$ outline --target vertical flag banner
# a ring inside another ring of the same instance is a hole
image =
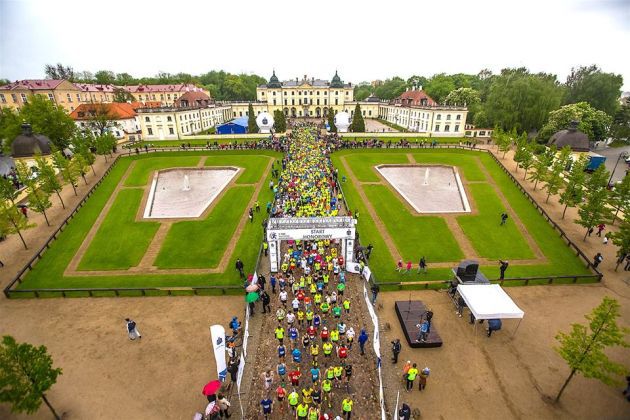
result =
[[[227,375],[226,356],[225,333],[225,328],[221,325],[212,325],[210,328],[211,335],[211,339],[213,347],[216,363],[218,376],[220,381],[224,382]]]

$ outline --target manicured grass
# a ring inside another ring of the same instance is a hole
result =
[[[451,261],[463,258],[463,254],[456,241],[443,218],[431,216],[424,216],[414,217],[404,206],[398,197],[393,194],[387,187],[380,185],[363,185],[365,192],[395,243],[405,262],[411,260],[415,265],[423,255],[429,262],[438,262]]]
[[[23,290],[34,288],[91,288],[126,287],[171,287],[194,286],[238,286],[242,284],[238,273],[233,266],[236,256],[240,257],[247,271],[252,270],[256,262],[262,237],[262,230],[260,226],[260,217],[256,217],[255,224],[248,224],[238,240],[234,254],[225,272],[201,275],[147,274],[124,276],[96,276],[64,277],[64,271],[118,183],[132,161],[154,158],[154,154],[143,155],[121,158],[108,176],[51,246],[28,274],[18,288]],[[243,156],[260,155],[269,156],[277,159],[283,156],[278,152],[253,150],[251,151],[219,151],[185,152],[184,156]],[[259,197],[262,207],[271,197],[268,188],[263,188]],[[159,157],[181,157],[183,152],[161,152]],[[238,288],[233,291],[227,289],[228,293],[241,293],[242,289]],[[59,297],[57,293],[52,293],[50,297]],[[217,289],[216,293],[221,293],[221,289]],[[167,293],[159,291],[160,295]]]
[[[174,223],[171,227],[167,235],[155,262],[156,266],[160,268],[213,268],[218,265],[229,242],[236,239],[233,235],[239,222],[243,217],[255,187],[234,187],[228,190],[212,210],[206,219],[202,221],[182,221]]]
[[[236,166],[246,169],[240,173],[236,181],[239,184],[249,184],[258,182],[262,176],[268,164],[269,160],[268,156],[226,156],[216,155],[207,157],[204,166]]]
[[[100,270],[127,269],[138,264],[159,227],[161,223],[155,222],[138,222],[134,220],[143,195],[143,189],[120,189],[113,204],[91,242],[78,267],[79,270]]]
[[[124,184],[126,186],[146,186],[149,182],[149,178],[153,173],[154,171],[168,168],[185,167],[194,167],[199,163],[200,157],[196,156],[180,156],[176,157],[155,155],[151,155],[145,158],[137,160],[135,165],[131,171]]]
[[[459,150],[435,151],[437,149],[423,149],[412,153],[416,161],[420,164],[424,163],[429,164],[440,164],[454,166],[458,168],[460,175],[467,181],[486,181],[486,178],[479,166],[476,159],[479,153],[468,152]]]
[[[511,218],[505,225],[500,226],[500,215],[506,210],[490,184],[469,184],[468,189],[473,195],[475,206],[479,213],[478,215],[457,216],[457,221],[479,255],[486,258],[507,259],[529,259],[534,258],[534,254]]]
[[[381,164],[408,164],[410,163],[405,154],[393,154],[377,155],[366,153],[355,153],[344,156],[346,160],[351,167],[352,171],[359,181],[364,182],[378,182],[379,180],[374,167]]]

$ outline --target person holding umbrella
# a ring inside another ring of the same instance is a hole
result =
[[[221,381],[219,380],[213,380],[206,384],[202,390],[202,394],[206,396],[209,402],[211,402],[211,403],[216,401],[216,394],[219,389],[220,389],[221,385]],[[217,405],[217,412],[219,411]]]

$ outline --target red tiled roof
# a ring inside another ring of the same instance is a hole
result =
[[[0,87],[1,90],[28,89],[33,90],[51,90],[56,88],[60,84],[65,80],[41,79],[29,79],[27,80],[16,81]]]
[[[69,116],[75,120],[82,120],[89,119],[91,114],[98,112],[105,112],[113,118],[116,119],[128,119],[133,118],[137,115],[131,104],[127,103],[118,103],[115,102],[111,103],[89,104],[80,104]]]
[[[404,92],[397,98],[396,97],[396,102],[405,105],[415,105],[417,106],[422,105],[422,100],[426,98],[426,105],[437,105],[435,101],[430,97],[422,90],[412,90]]]
[[[175,101],[175,105],[178,107],[186,106],[207,105],[210,103],[211,99],[208,95],[203,92],[187,92],[184,94]]]
[[[78,83],[74,83],[75,86],[83,92],[100,92],[113,93],[117,87],[113,85],[107,84],[92,84]]]
[[[157,85],[145,85],[123,86],[124,89],[131,93],[159,93],[163,92],[167,93],[171,92],[196,91],[202,91],[202,89],[192,84],[159,84]]]
[[[136,110],[140,108],[158,108],[162,106],[162,103],[159,101],[147,101],[143,102],[137,101],[135,101],[130,104],[134,110]]]

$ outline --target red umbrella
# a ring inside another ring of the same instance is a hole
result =
[[[247,281],[251,283],[253,279],[253,275],[252,274],[248,274],[247,279]]]
[[[220,388],[222,384],[221,385],[221,381],[217,380],[213,380],[204,386],[202,394],[207,396],[215,394]]]

